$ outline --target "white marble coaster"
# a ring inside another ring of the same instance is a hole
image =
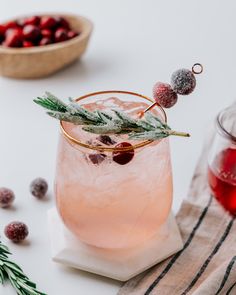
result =
[[[51,240],[52,258],[54,261],[68,266],[115,279],[121,281],[126,281],[172,255],[182,249],[183,244],[175,219],[172,214],[170,216],[167,222],[156,236],[139,247],[126,250],[110,250],[93,247],[83,243],[76,237],[66,229],[59,216],[55,208],[48,211],[48,221]]]

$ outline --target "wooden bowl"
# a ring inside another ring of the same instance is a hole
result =
[[[72,28],[76,31],[81,32],[80,35],[70,40],[58,43],[42,46],[37,46],[29,48],[11,48],[0,46],[0,75],[15,78],[38,78],[47,76],[63,68],[78,59],[86,50],[93,26],[89,20],[81,16],[64,14],[64,15],[59,14],[68,20]]]

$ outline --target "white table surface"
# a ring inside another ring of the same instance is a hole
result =
[[[174,178],[174,211],[176,212],[187,192],[197,159],[200,153],[205,131],[218,111],[232,102],[235,98],[236,60],[236,34],[235,1],[205,0],[192,1],[186,0],[173,1],[167,0],[122,0],[118,1],[102,0],[97,1],[87,0],[36,1],[28,0],[0,0],[0,20],[22,14],[41,12],[73,12],[89,17],[94,21],[95,28],[88,51],[81,61],[46,79],[34,80],[14,80],[0,77],[0,185],[12,188],[16,194],[15,208],[8,210],[0,210],[0,233],[2,241],[8,245],[14,254],[14,258],[38,285],[39,289],[50,295],[83,294],[111,295],[117,293],[120,283],[83,272],[61,267],[51,261],[46,222],[46,211],[54,205],[52,191],[58,133],[58,123],[45,116],[41,109],[32,103],[32,99],[48,90],[63,98],[70,96],[74,97],[97,90],[114,89],[132,90],[151,96],[152,85],[158,80],[168,81],[173,70],[183,67],[189,67],[195,62],[201,62],[205,68],[204,74],[197,77],[198,81],[197,90],[189,97],[180,97],[177,106],[168,111],[170,125],[179,130],[188,131],[193,135],[190,139],[172,138],[171,142]],[[14,245],[6,240],[3,233],[4,225],[13,220],[21,220],[26,222],[31,230],[28,242],[22,245]],[[28,188],[30,181],[37,176],[45,177],[50,182],[50,196],[48,200],[38,201],[31,197]],[[10,287],[0,287],[0,295],[16,294]]]

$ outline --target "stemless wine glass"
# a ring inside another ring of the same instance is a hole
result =
[[[83,242],[97,247],[117,249],[134,247],[150,239],[156,234],[167,219],[170,212],[172,201],[172,173],[168,137],[157,141],[130,141],[124,136],[101,136],[83,131],[80,127],[67,122],[61,122],[61,133],[59,142],[55,186],[57,209],[66,226]],[[131,115],[137,115],[140,110],[144,110],[152,101],[146,97],[132,92],[120,91],[104,91],[89,94],[79,98],[77,102],[90,110],[100,109],[107,110],[118,107]],[[156,106],[153,112],[166,122],[166,114],[160,106]],[[116,147],[117,143],[126,141],[133,145],[122,147]]]
[[[234,105],[220,112],[216,119],[216,131],[214,139],[213,144],[209,153],[209,162],[208,177],[209,183],[212,193],[216,198],[223,206],[227,210],[234,215],[236,214],[236,106]]]

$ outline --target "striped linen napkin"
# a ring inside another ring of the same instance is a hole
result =
[[[200,295],[232,295],[236,294],[236,223],[233,218],[224,210],[210,194],[207,182],[207,161],[206,156],[207,152],[207,148],[205,147],[196,169],[190,188],[188,197],[183,203],[177,216],[177,220],[184,242],[184,246],[182,250],[167,260],[125,283],[118,293],[120,295],[183,295],[187,294]]]

